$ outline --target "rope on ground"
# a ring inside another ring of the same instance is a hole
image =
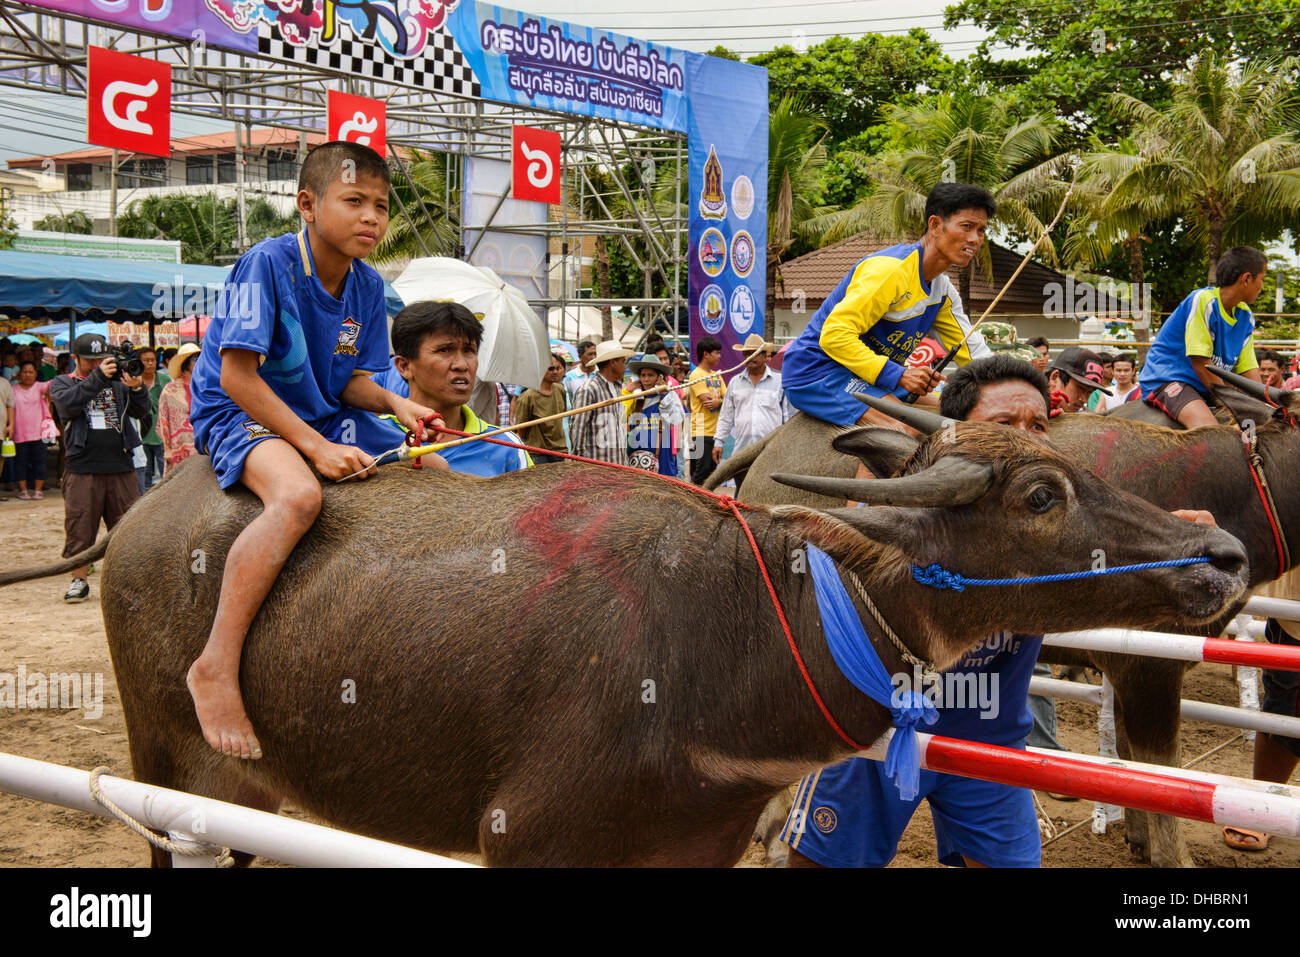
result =
[[[90,772],[89,783],[89,791],[92,798],[126,826],[158,848],[180,856],[192,857],[215,856],[217,867],[231,867],[235,863],[228,848],[218,848],[212,845],[200,844],[179,844],[164,835],[158,834],[130,816],[102,792],[99,786],[100,775],[111,773],[111,769],[105,766],[98,766]]]
[[[1245,732],[1241,731],[1225,741],[1195,758],[1183,765],[1183,769],[1187,769],[1216,753],[1231,744],[1244,737]]]
[[[1084,825],[1092,822],[1090,817],[1076,823],[1065,830],[1058,833],[1049,839],[1043,842],[1043,848],[1066,836]]]

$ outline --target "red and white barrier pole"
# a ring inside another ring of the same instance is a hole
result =
[[[1257,596],[1249,599],[1242,611],[1243,614],[1289,621],[1300,621],[1300,601],[1267,597],[1263,596]]]
[[[918,732],[923,769],[1028,788],[1070,794],[1081,798],[1210,823],[1255,829],[1290,836],[1300,836],[1300,798],[1293,789],[1267,784],[1267,791],[1250,785],[1266,784],[1231,778],[1208,779],[1206,775],[1170,768],[1109,759],[1083,760],[1084,756],[1028,751],[945,738]],[[868,748],[858,756],[883,761],[893,729]]]
[[[1211,662],[1289,671],[1300,671],[1300,646],[1274,645],[1250,641],[1199,637],[1123,629],[1095,629],[1083,631],[1048,634],[1044,636],[1044,645],[1107,652],[1113,652],[1188,661]]]
[[[1286,716],[1186,699],[1180,701],[1180,717],[1230,727],[1300,738],[1300,717]],[[1078,701],[1100,707],[1103,702],[1102,687],[1057,679],[1034,677],[1030,680],[1029,693]]]

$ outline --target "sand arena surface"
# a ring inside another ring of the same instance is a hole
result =
[[[89,719],[84,709],[0,710],[0,751],[85,769],[105,765],[121,776],[131,776],[127,740],[99,608],[101,574],[91,575],[91,596],[84,604],[66,605],[62,599],[69,577],[61,576],[14,585],[0,592],[0,672],[16,674],[21,664],[30,672],[103,674],[103,714]],[[0,866],[87,867],[148,866],[147,844],[117,822],[0,793]],[[63,506],[57,489],[40,502],[8,501],[0,505],[0,518],[5,528],[0,567],[7,571],[57,562],[63,549]],[[1291,867],[1300,864],[1300,839],[1273,837],[1266,852],[1245,854],[1226,847],[1217,826],[1185,821],[1192,859],[1201,867]],[[1124,844],[1122,821],[1101,837],[1091,833],[1088,824],[1043,849],[1045,867],[1131,867],[1137,863]],[[1188,673],[1183,696],[1231,706],[1238,702],[1229,666],[1202,664]],[[1073,702],[1058,703],[1059,739],[1072,751],[1096,753],[1095,709]],[[930,815],[923,810],[915,816],[901,843],[894,867],[937,867]],[[1245,777],[1251,774],[1251,746],[1239,740],[1196,765],[1198,769]],[[1182,732],[1184,762],[1233,737],[1234,731],[1198,722],[1184,722]],[[1092,805],[1084,801],[1061,802],[1039,795],[1058,830],[1090,817]],[[754,844],[740,866],[761,866],[764,853]],[[292,807],[281,813],[307,818]]]

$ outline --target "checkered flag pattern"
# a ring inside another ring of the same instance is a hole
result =
[[[394,58],[377,43],[341,35],[329,46],[304,46],[292,44],[280,38],[274,25],[265,21],[258,21],[258,54],[269,58],[399,85],[476,98],[481,96],[480,85],[449,32],[441,29],[429,35],[425,48],[419,55],[409,58]]]

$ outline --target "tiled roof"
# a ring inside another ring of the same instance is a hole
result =
[[[860,259],[896,243],[878,239],[865,232],[790,260],[780,267],[781,282],[777,288],[777,304],[783,307],[788,306],[797,290],[803,290],[806,308],[817,308]],[[1000,311],[1009,306],[1031,306],[1036,310],[1047,296],[1044,287],[1047,283],[1064,283],[1065,275],[1031,260],[997,305]],[[990,242],[993,271],[993,283],[987,281],[977,267],[971,285],[971,303],[988,303],[1020,264],[1022,255]],[[958,270],[948,271],[954,286],[959,286]]]

